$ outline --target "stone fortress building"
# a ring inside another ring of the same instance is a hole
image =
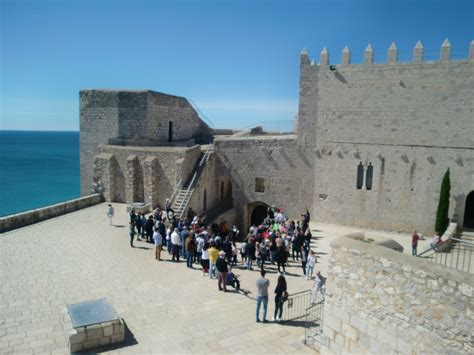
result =
[[[317,221],[396,231],[418,230],[425,234],[432,234],[442,178],[446,170],[450,169],[452,186],[449,217],[461,226],[474,227],[474,42],[470,43],[468,59],[451,61],[451,45],[447,39],[442,45],[439,61],[424,61],[421,41],[415,45],[412,62],[398,62],[396,44],[389,46],[387,63],[374,63],[374,52],[370,44],[364,52],[364,64],[351,64],[350,50],[346,47],[342,53],[342,64],[330,64],[328,51],[323,48],[317,65],[303,49],[300,58],[300,81],[299,106],[294,133],[286,134],[223,131],[211,128],[185,98],[149,91],[111,90],[81,90],[80,100],[81,195],[90,194],[92,185],[103,190],[106,200],[127,203],[143,202],[151,207],[164,204],[166,198],[172,198],[175,207],[181,215],[197,213],[209,220],[234,222],[244,231],[251,223],[260,221],[268,205],[284,206],[286,215],[296,218],[308,208]]]

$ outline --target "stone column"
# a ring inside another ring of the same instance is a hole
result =
[[[106,201],[114,201],[116,196],[116,183],[115,179],[116,175],[117,162],[115,156],[109,153],[100,153],[94,157],[94,179],[97,183],[96,187],[102,189],[102,193]]]
[[[136,202],[138,185],[138,167],[139,161],[137,155],[129,155],[126,160],[126,174],[125,178],[126,182],[126,203],[129,204]]]
[[[145,203],[149,205],[152,209],[159,204],[158,187],[158,166],[159,162],[157,157],[149,156],[144,160],[144,183]]]

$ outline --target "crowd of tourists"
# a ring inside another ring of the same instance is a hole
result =
[[[161,262],[163,250],[171,255],[171,261],[178,263],[183,257],[189,269],[199,265],[202,271],[202,275],[217,279],[218,289],[226,293],[228,285],[240,291],[239,275],[234,273],[233,267],[240,264],[243,269],[252,270],[256,267],[260,270],[261,277],[256,281],[257,297],[256,322],[260,322],[259,311],[263,304],[263,322],[266,322],[269,280],[265,278],[267,265],[277,265],[279,276],[275,292],[275,311],[273,319],[279,321],[282,316],[283,304],[288,297],[285,273],[290,260],[301,263],[302,273],[306,280],[312,279],[314,267],[317,261],[315,251],[310,249],[312,235],[309,228],[310,216],[309,210],[301,215],[301,221],[288,220],[282,208],[268,207],[266,216],[260,224],[252,224],[242,243],[237,244],[240,232],[235,225],[231,228],[225,223],[208,225],[195,216],[192,220],[177,218],[168,199],[164,209],[156,208],[148,217],[132,209],[130,213],[129,244],[133,248],[135,239],[155,244],[155,259]],[[317,272],[316,283],[320,289],[325,279]],[[107,215],[112,224],[113,208],[110,204]]]

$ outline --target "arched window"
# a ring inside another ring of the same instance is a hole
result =
[[[225,199],[224,198],[224,181],[222,181],[221,184],[221,200]]]
[[[362,162],[360,162],[357,168],[357,186],[356,184],[357,189],[362,189],[363,185],[364,173],[364,168]]]
[[[373,179],[373,168],[372,163],[369,163],[368,168],[367,166],[366,181],[366,186],[367,190],[371,190],[372,189]]]
[[[207,191],[205,188],[203,195],[203,210],[204,212],[207,211]]]

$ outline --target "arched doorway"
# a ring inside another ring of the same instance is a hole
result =
[[[256,225],[260,225],[266,217],[267,215],[267,211],[268,205],[264,203],[260,202],[256,202],[249,205],[250,225],[254,224]]]
[[[474,191],[471,191],[468,195],[466,199],[465,207],[464,220],[463,227],[466,228],[470,228],[474,229]]]

